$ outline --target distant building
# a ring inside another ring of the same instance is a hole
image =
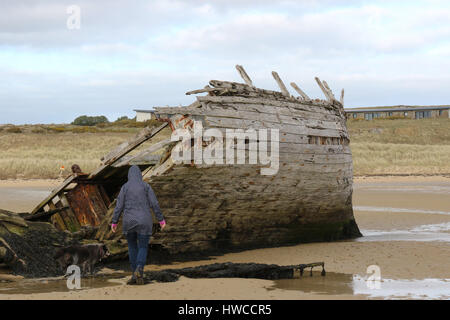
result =
[[[345,109],[347,118],[350,119],[361,119],[370,120],[378,118],[386,118],[393,117],[397,118],[399,117],[415,119],[432,118],[450,118],[450,105],[430,106],[407,106],[402,105],[398,106],[378,107],[356,108],[351,108]]]
[[[148,120],[155,119],[155,114],[154,116],[153,110],[146,110],[134,109],[133,111],[137,112],[136,113],[136,121],[139,122],[143,122]]]

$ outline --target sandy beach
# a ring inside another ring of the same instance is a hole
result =
[[[286,265],[324,261],[328,273],[326,277],[315,275],[291,287],[286,283],[253,279],[191,279],[182,277],[179,281],[171,283],[153,283],[143,286],[125,286],[127,278],[122,277],[112,280],[113,286],[61,292],[30,293],[8,294],[6,289],[0,286],[0,299],[364,299],[371,298],[378,299],[396,297],[395,289],[386,293],[360,289],[361,281],[352,280],[352,277],[366,278],[368,266],[375,265],[379,266],[383,283],[388,287],[397,283],[410,285],[419,295],[421,286],[428,287],[430,282],[438,281],[436,296],[423,294],[422,298],[437,298],[450,299],[450,267],[450,178],[440,176],[398,177],[360,177],[354,179],[354,189],[353,202],[356,220],[365,237],[350,241],[302,244],[291,246],[253,250],[227,254],[202,261],[175,263],[168,265],[147,265],[145,270],[156,270],[200,265],[218,262],[250,262]],[[51,189],[55,181],[0,181],[0,208],[11,210],[20,207],[17,211],[29,210],[43,197],[39,194],[30,193],[30,197],[17,203],[14,197],[5,198],[5,194],[13,192],[15,188],[32,191],[41,188]],[[418,298],[412,293],[406,294],[400,285],[397,295],[409,298]],[[339,286],[331,288],[332,281],[337,281]]]

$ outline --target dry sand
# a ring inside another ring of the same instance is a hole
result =
[[[392,241],[372,242],[340,241],[342,242],[304,244],[293,246],[252,250],[215,257],[213,260],[179,263],[163,266],[148,265],[145,270],[154,270],[193,266],[217,262],[241,262],[272,263],[283,265],[325,261],[326,271],[365,276],[368,265],[379,265],[382,278],[399,279],[425,279],[429,278],[450,279],[450,246],[448,242],[431,241],[427,242],[411,241]],[[322,294],[272,288],[274,282],[267,280],[243,279],[190,279],[182,277],[179,281],[172,283],[154,283],[143,286],[127,286],[122,278],[117,286],[66,292],[0,295],[0,299],[363,299],[368,297],[363,295],[353,295],[346,292],[342,294]],[[355,206],[381,206],[405,208],[417,208],[450,212],[449,195],[445,193],[433,198],[433,192],[425,188],[435,185],[449,187],[450,179],[445,177],[370,177],[355,179],[355,191],[354,200]],[[380,212],[355,210],[355,216],[360,229],[381,230],[404,229],[429,224],[450,223],[450,215],[413,212]],[[397,192],[397,203],[393,191],[385,190],[384,185],[391,186],[397,183],[405,183],[409,187],[413,186],[412,191]],[[0,182],[0,189],[11,185],[7,182]],[[13,182],[26,187],[29,181]],[[417,201],[410,206],[410,201],[406,201],[405,197]],[[5,202],[0,195],[0,208]],[[423,190],[415,190],[417,186],[425,186]],[[369,190],[375,182],[375,190]],[[31,182],[39,185],[37,181]],[[32,203],[27,204],[32,207]]]

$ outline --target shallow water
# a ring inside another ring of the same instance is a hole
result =
[[[8,210],[15,212],[29,212],[44,199],[49,195],[54,186],[26,186],[21,187],[14,186],[10,187],[4,186],[0,186],[0,209]]]
[[[378,228],[372,228],[360,223],[360,229],[363,236],[354,241],[435,241],[450,242],[450,180],[441,182],[409,181],[399,181],[358,183],[354,184],[353,207],[356,217],[362,214],[373,217],[380,215],[387,220],[384,225],[378,224]],[[440,216],[441,223],[430,224],[425,222],[435,220]]]
[[[450,215],[450,211],[429,210],[421,209],[396,208],[389,207],[367,206],[353,206],[354,211],[362,211],[381,212],[402,213],[416,213],[431,214],[435,214]]]
[[[81,289],[69,289],[67,285],[67,280],[60,278],[27,279],[11,282],[0,282],[0,294],[23,294],[40,293],[63,292],[68,292],[74,290],[80,291],[95,288],[102,288],[120,285],[120,282],[110,281],[112,279],[124,278],[124,274],[111,274],[107,276],[98,276],[90,278],[81,278]]]
[[[382,230],[361,230],[363,237],[357,239],[354,241],[360,241],[364,242],[369,241],[437,241],[450,242],[450,222],[446,223],[425,225],[409,229],[384,231]]]
[[[312,277],[307,273],[301,277],[293,279],[285,279],[275,280],[273,286],[268,288],[268,290],[278,289],[299,291],[299,292],[323,295],[348,295],[363,296],[364,298],[387,299],[450,299],[450,279],[426,279],[420,280],[390,279],[382,279],[377,283],[356,275],[328,272],[323,278],[319,272],[314,272]]]

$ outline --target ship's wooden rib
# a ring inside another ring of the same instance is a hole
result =
[[[163,123],[162,125],[154,129],[146,128],[140,132],[139,136],[134,139],[129,141],[126,146],[121,149],[115,154],[111,156],[108,160],[104,162],[104,164],[89,175],[89,179],[99,175],[111,165],[118,160],[136,148],[144,142],[148,140],[155,135],[165,128],[169,123]]]
[[[74,176],[70,176],[70,177],[66,179],[63,183],[51,192],[49,196],[44,199],[31,213],[33,214],[37,213],[40,209],[49,203],[56,195],[62,191],[75,180],[76,177]],[[56,209],[55,207],[53,210]]]
[[[291,82],[290,84],[294,89],[297,93],[299,93],[302,98],[307,101],[307,100],[311,100],[306,94],[303,90],[301,90],[295,82]]]
[[[186,111],[181,108],[177,108],[177,110],[168,110],[165,108],[157,108],[157,111],[161,113],[168,112],[179,112],[179,114],[184,114],[187,112],[191,115],[210,116],[250,120],[256,120],[266,122],[274,123],[299,125],[327,129],[344,129],[341,122],[337,122],[335,116],[329,117],[315,117],[316,119],[309,117],[303,113],[293,110],[291,111],[286,108],[288,115],[277,113],[276,112],[277,107],[273,107],[269,105],[264,107],[271,108],[273,112],[262,112],[256,107],[245,108],[247,105],[231,104],[225,105],[215,102],[210,102],[208,103],[202,102],[202,107],[193,109]]]
[[[291,96],[289,92],[283,82],[279,76],[277,72],[273,71],[272,70],[272,75],[277,83],[281,91],[285,96],[289,97]]]
[[[331,102],[333,101],[333,97],[329,94],[328,90],[326,89],[324,85],[318,77],[315,77],[315,79],[320,88],[329,102]]]
[[[149,161],[153,163],[157,158],[159,162],[160,157],[156,156],[152,157],[150,157],[151,154],[159,150],[165,146],[171,143],[170,139],[166,139],[161,141],[150,146],[149,148],[145,149],[139,153],[129,158],[124,157],[119,161],[112,166],[118,167],[128,165],[132,163],[134,164],[137,163],[147,162]]]
[[[246,72],[244,68],[240,65],[236,65],[236,68],[243,79],[246,83],[248,85],[253,87],[253,85],[252,81]]]
[[[328,93],[328,94],[332,101],[335,100],[336,100],[334,95],[332,91],[325,80],[321,82],[323,83],[323,84]]]

